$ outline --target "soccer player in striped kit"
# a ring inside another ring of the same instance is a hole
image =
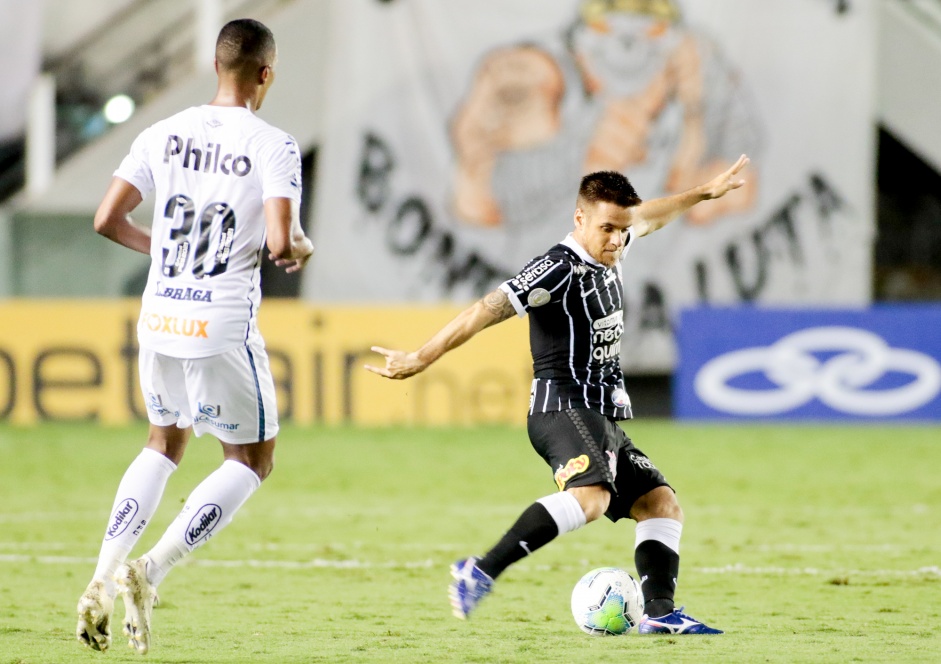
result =
[[[705,634],[721,633],[675,608],[674,602],[683,514],[672,488],[649,458],[631,442],[617,422],[633,417],[619,361],[623,323],[623,290],[620,261],[638,239],[665,226],[698,203],[722,197],[745,183],[736,177],[749,161],[743,154],[733,166],[710,181],[679,194],[643,202],[625,176],[613,171],[594,172],[581,179],[572,233],[546,253],[531,260],[522,271],[458,315],[415,352],[372,347],[385,358],[385,367],[365,366],[369,370],[391,379],[405,379],[422,371],[447,352],[459,346],[479,332],[516,315],[530,317],[530,342],[534,371],[527,428],[532,445],[552,469],[559,491],[534,501],[485,556],[464,558],[452,565],[451,602],[455,616],[464,619],[491,590],[495,579],[508,567],[556,538],[604,515],[613,521],[628,517],[636,521],[635,564],[643,588],[646,615],[639,627],[640,633]]]

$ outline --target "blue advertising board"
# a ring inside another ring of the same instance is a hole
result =
[[[881,305],[863,309],[825,309],[699,308],[681,312],[677,336],[679,363],[674,378],[674,414],[681,418],[710,419],[897,420],[941,420],[941,305],[909,306]]]

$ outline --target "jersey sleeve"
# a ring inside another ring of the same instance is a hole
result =
[[[546,255],[530,261],[519,274],[498,286],[508,297],[518,315],[522,318],[533,309],[560,301],[572,278],[572,264],[560,258]]]
[[[636,236],[633,227],[628,228],[628,236],[621,254],[622,261],[634,243]]]
[[[287,198],[299,203],[301,198],[301,158],[300,151],[296,142],[292,136],[283,133],[272,138],[261,155],[263,162],[261,171],[262,187],[262,199],[267,200],[271,198]]]
[[[155,186],[153,174],[149,161],[149,150],[148,139],[150,132],[149,128],[137,136],[132,144],[129,152],[113,175],[128,182],[138,189],[142,197],[145,197],[154,190]]]

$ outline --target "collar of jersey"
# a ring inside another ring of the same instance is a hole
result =
[[[572,233],[569,233],[561,243],[559,243],[569,248],[573,251],[584,261],[594,266],[604,267],[601,263],[590,256],[587,252],[575,239]]]

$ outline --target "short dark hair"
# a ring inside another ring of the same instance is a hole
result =
[[[578,195],[579,202],[590,203],[609,202],[625,208],[639,205],[642,201],[631,183],[623,174],[613,171],[599,171],[587,175],[582,178]]]
[[[220,31],[216,44],[215,57],[221,70],[252,73],[259,68],[272,63],[276,50],[276,45],[272,31],[260,22],[252,19],[236,19],[226,24]]]

